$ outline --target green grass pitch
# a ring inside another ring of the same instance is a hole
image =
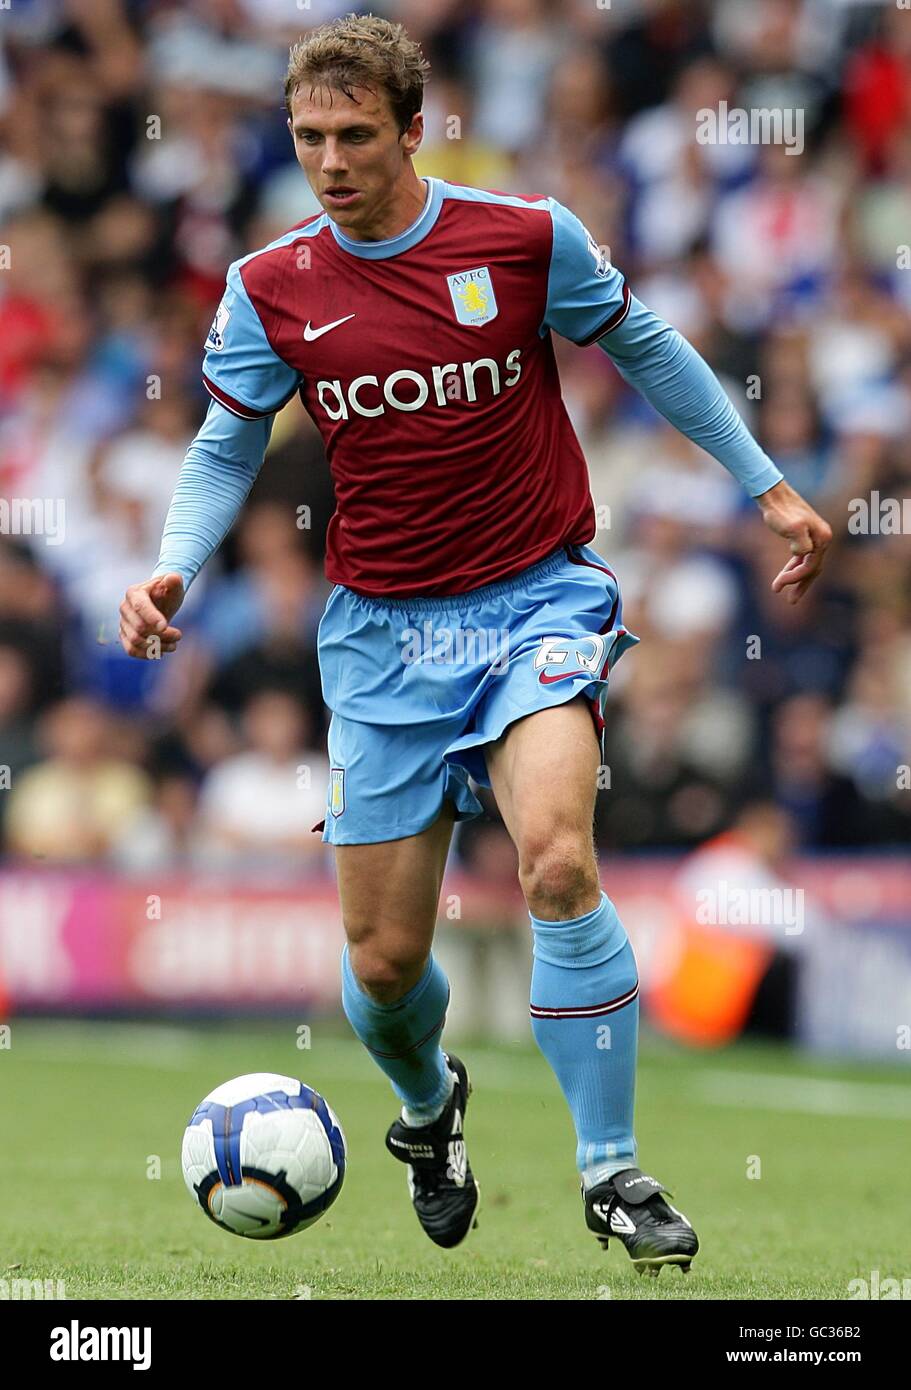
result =
[[[396,1110],[391,1090],[356,1042],[335,1026],[315,1025],[309,1050],[298,1050],[296,1024],[242,1022],[216,1027],[57,1023],[23,1020],[12,1023],[11,1046],[0,1050],[0,1168],[5,1196],[0,1251],[0,1279],[63,1279],[68,1299],[629,1299],[848,1298],[851,1279],[906,1276],[911,1203],[906,1179],[911,1093],[904,1069],[809,1061],[777,1046],[739,1045],[721,1052],[691,1053],[646,1036],[641,1051],[636,1113],[641,1166],[667,1182],[699,1233],[702,1248],[688,1277],[667,1268],[657,1280],[636,1276],[619,1242],[605,1254],[585,1229],[574,1169],[572,1125],[556,1083],[535,1047],[461,1046],[475,1085],[465,1136],[483,1194],[479,1228],[455,1253],[438,1250],[422,1235],[408,1201],[404,1171],[383,1149],[383,1135]],[[199,1099],[222,1080],[258,1069],[294,1074],[323,1091],[343,1122],[349,1145],[349,1168],[339,1200],[319,1224],[282,1242],[241,1241],[218,1229],[191,1203],[179,1172],[182,1129]]]

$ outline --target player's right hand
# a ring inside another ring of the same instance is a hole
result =
[[[155,658],[160,654],[174,651],[182,635],[179,629],[170,625],[170,620],[181,606],[185,595],[183,581],[178,573],[168,573],[129,587],[120,606],[120,641],[128,655],[141,659]]]

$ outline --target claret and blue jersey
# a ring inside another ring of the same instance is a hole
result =
[[[535,563],[564,542],[587,542],[595,530],[585,462],[562,402],[550,329],[583,344],[617,328],[629,311],[630,290],[576,218],[551,198],[524,198],[454,186],[430,178],[423,213],[407,231],[384,242],[352,241],[323,213],[231,267],[226,295],[209,336],[203,375],[214,399],[244,420],[270,415],[298,391],[322,434],[335,484],[338,508],[327,538],[328,578],[367,593],[461,592]]]

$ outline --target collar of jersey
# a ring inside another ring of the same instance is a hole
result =
[[[410,249],[428,235],[438,218],[443,202],[443,181],[433,178],[423,178],[428,190],[423,208],[415,221],[400,233],[393,237],[376,241],[357,240],[347,237],[331,218],[327,218],[330,229],[338,245],[345,251],[355,256],[366,259],[381,259],[394,256]]]

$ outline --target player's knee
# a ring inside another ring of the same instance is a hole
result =
[[[591,839],[576,833],[563,832],[531,837],[520,848],[520,881],[530,912],[544,920],[562,920],[580,915],[590,907],[592,894],[598,891],[599,882]]]
[[[411,989],[423,972],[426,962],[415,952],[390,949],[375,941],[367,941],[356,945],[349,942],[349,956],[352,970],[359,985],[364,992],[378,1003],[393,1003]]]

